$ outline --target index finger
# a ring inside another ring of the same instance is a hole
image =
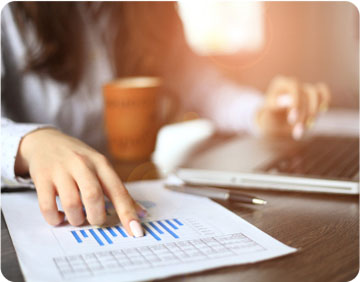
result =
[[[144,232],[141,226],[140,221],[137,215],[136,208],[133,200],[127,190],[118,176],[114,170],[111,165],[106,162],[97,165],[97,171],[98,177],[102,185],[104,193],[111,201],[119,217],[122,224],[126,230],[129,234],[135,237],[140,237],[144,236]]]

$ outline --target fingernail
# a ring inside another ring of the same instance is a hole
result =
[[[135,238],[136,237],[143,237],[144,235],[143,229],[142,228],[140,224],[137,220],[132,220],[129,224],[131,230]]]
[[[296,122],[298,114],[297,116],[297,110],[295,109],[291,109],[288,114],[287,120],[288,118],[288,123],[293,124]]]
[[[299,123],[295,125],[292,132],[292,135],[295,140],[299,140],[302,136],[304,131],[303,125],[300,123]]]

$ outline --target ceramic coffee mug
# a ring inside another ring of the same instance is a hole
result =
[[[107,135],[109,151],[116,160],[127,160],[132,161],[149,159],[155,148],[157,134],[160,128],[167,120],[167,116],[162,108],[164,96],[162,85],[162,80],[157,77],[128,77],[112,81],[104,85],[103,90],[105,109],[105,126]]]

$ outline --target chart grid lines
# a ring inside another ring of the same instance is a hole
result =
[[[58,270],[64,279],[68,279],[80,277],[93,276],[109,271],[127,271],[135,269],[144,269],[164,267],[180,263],[189,263],[197,261],[217,259],[238,255],[246,251],[256,253],[266,249],[241,233],[234,234],[206,237],[198,239],[181,241],[140,247],[136,247],[109,251],[105,251],[85,254],[53,258],[54,262]]]
[[[87,269],[90,273],[90,275],[93,275],[93,272],[86,261],[82,255],[81,258]]]
[[[104,265],[102,263],[99,259],[97,255],[95,254],[94,253],[95,258],[99,264],[102,269],[105,269]]]
[[[141,256],[144,260],[145,261],[150,265],[152,265],[151,261],[148,260],[146,256],[144,256],[142,252],[138,249],[137,248],[135,249],[139,256]]]
[[[226,249],[233,254],[236,254],[234,251],[226,247],[223,243],[219,241],[215,238],[213,239],[216,241],[222,246]]]
[[[178,247],[175,243],[171,243],[167,245],[165,245],[165,248],[170,252],[168,253],[173,253],[174,256],[181,261],[182,261],[182,258],[187,256],[185,252]],[[176,250],[173,249],[174,246],[176,247]],[[181,255],[178,253],[181,252]],[[170,249],[171,247],[172,249]],[[173,245],[170,245],[171,244]]]
[[[118,266],[122,268],[122,266],[115,255],[114,255],[113,251],[110,251],[110,253],[113,258],[116,262]]]

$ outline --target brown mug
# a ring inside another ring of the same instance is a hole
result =
[[[168,120],[169,116],[163,108],[165,97],[168,98],[164,93],[161,78],[155,77],[125,77],[107,83],[103,86],[103,90],[105,109],[105,126],[110,154],[117,160],[133,161],[149,159],[155,148],[157,134],[161,126]]]

